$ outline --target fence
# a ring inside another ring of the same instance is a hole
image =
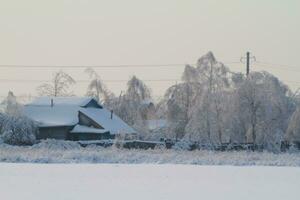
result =
[[[131,140],[119,141],[109,140],[101,140],[97,141],[77,141],[82,147],[86,147],[90,145],[93,145],[105,147],[110,147],[114,145],[119,148],[132,149],[152,149],[164,147],[164,148],[169,149],[173,148],[176,142],[171,140],[157,141],[153,141]],[[202,144],[195,142],[188,144],[185,148],[190,151],[197,150],[203,150],[226,151],[263,151],[265,148],[265,146],[260,144],[246,143],[233,143],[211,144]],[[280,145],[280,151],[284,152],[292,148],[300,150],[300,141],[290,142],[284,141],[277,145]]]

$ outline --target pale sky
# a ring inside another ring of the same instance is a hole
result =
[[[258,63],[253,66],[252,70],[266,70],[278,76],[294,89],[300,85],[300,21],[300,0],[168,0],[32,0],[0,0],[0,65],[112,65],[195,63],[199,57],[209,51],[213,51],[218,60],[225,63],[236,62],[248,51],[254,54],[258,61],[286,65],[286,67],[280,66],[263,66]],[[143,79],[179,79],[184,66],[158,68],[102,68],[97,70],[104,80],[125,80],[134,74]],[[0,80],[6,79],[13,80],[49,80],[56,69],[19,69],[1,68]],[[0,95],[6,95],[9,89],[14,91],[16,95],[29,94],[35,95],[35,88],[41,83],[33,82],[15,82],[0,81]],[[146,82],[152,89],[154,95],[162,95],[164,90],[175,82]],[[107,82],[108,87],[118,94],[125,86],[125,82]],[[76,79],[88,79],[81,69],[65,69]],[[78,83],[73,89],[78,96],[84,94],[87,83]],[[227,64],[234,71],[244,71],[244,64]]]

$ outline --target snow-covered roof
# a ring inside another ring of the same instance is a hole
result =
[[[50,106],[44,106],[26,105],[24,108],[24,112],[26,116],[39,123],[41,127],[63,126],[72,126],[77,124],[78,122],[78,110],[81,108],[77,106],[69,106],[57,105],[52,107]]]
[[[73,133],[94,133],[101,134],[109,132],[109,131],[105,129],[101,129],[97,128],[89,127],[77,124],[70,132]]]
[[[111,120],[111,112],[104,108],[86,107],[86,105],[93,99],[91,98],[68,97],[64,98],[56,97],[54,100],[54,104],[55,105],[51,106],[51,97],[41,97],[36,100],[30,104],[26,105],[24,111],[25,115],[37,122],[39,122],[39,127],[46,127],[69,126],[74,126],[78,124],[79,120],[78,116],[80,111],[82,113],[105,129],[105,130],[110,132],[110,134],[129,134],[136,133],[136,131],[128,125],[121,119],[117,115],[113,114],[113,118]],[[46,101],[46,100],[50,100],[50,104]],[[75,102],[71,102],[72,99]]]
[[[111,112],[108,110],[104,108],[100,109],[94,108],[83,108],[85,109],[80,109],[80,112],[89,117],[104,128],[105,129],[109,130],[111,134],[129,134],[136,133],[136,131],[128,125],[121,119],[116,115],[114,113],[112,119],[111,118]]]
[[[27,105],[44,106],[51,106],[51,102],[53,99],[53,104],[56,105],[71,105],[82,106],[86,106],[89,102],[93,100],[93,98],[89,97],[54,97],[49,96],[45,97],[39,97],[29,104]]]

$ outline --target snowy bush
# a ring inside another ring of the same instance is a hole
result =
[[[254,152],[248,151],[232,152],[221,152],[202,150],[190,151],[169,149],[169,150],[158,149],[150,150],[140,150],[134,149],[130,150],[126,149],[110,148],[105,148],[96,146],[85,148],[78,146],[75,142],[57,141],[48,140],[32,146],[16,146],[0,144],[0,162],[13,162],[22,163],[26,162],[35,163],[123,163],[132,164],[136,163],[161,164],[182,164],[205,165],[236,165],[240,166],[249,165],[253,165],[288,166],[300,166],[300,158],[299,153],[281,153],[277,154],[266,152]]]
[[[175,144],[172,148],[172,149],[177,150],[190,150],[191,148],[192,142],[191,142],[187,140],[180,140],[180,141],[175,143]]]
[[[115,148],[123,148],[124,144],[124,143],[126,136],[125,134],[118,134],[117,136],[116,134],[115,140],[114,138],[113,145],[111,145]]]
[[[74,150],[82,148],[78,142],[68,141],[59,140],[51,139],[46,139],[48,140],[43,140],[39,143],[32,146],[32,148],[37,149],[57,150]]]
[[[38,129],[36,123],[30,119],[24,116],[15,117],[11,116],[6,116],[3,122],[2,121],[1,133],[2,133],[1,137],[4,143],[10,144],[13,145],[31,145],[35,143],[36,137],[37,132],[38,134]]]

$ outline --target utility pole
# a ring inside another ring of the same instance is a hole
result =
[[[243,63],[244,63],[245,58],[246,60],[246,75],[248,78],[250,71],[250,62],[252,59],[255,63],[256,59],[255,56],[250,56],[250,52],[247,52],[246,55],[246,57],[241,57],[240,61]]]
[[[246,73],[247,77],[248,77],[250,69],[250,52],[247,52],[246,55],[246,60],[247,58],[246,65]]]

